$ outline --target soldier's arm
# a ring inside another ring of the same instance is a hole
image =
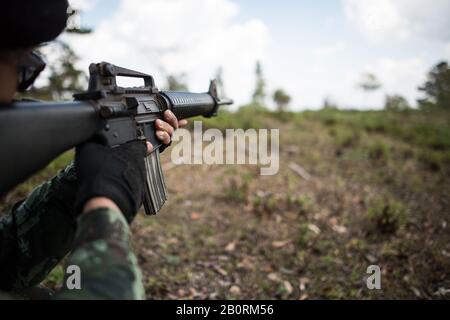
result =
[[[68,266],[73,266],[81,272],[81,289],[70,288],[72,274],[66,278],[64,289],[55,297],[62,299],[140,299],[144,297],[144,293],[140,273],[135,256],[130,249],[128,234],[128,224],[132,222],[143,201],[143,194],[146,174],[144,160],[145,156],[152,151],[152,144],[135,141],[127,143],[115,148],[109,148],[94,142],[89,142],[77,147],[75,163],[77,168],[77,176],[79,180],[79,188],[76,202],[78,207],[83,213],[80,218],[74,250],[68,261]],[[179,126],[175,116],[166,112],[169,122],[159,129],[167,139],[163,139],[164,144],[170,143],[170,133]]]
[[[129,226],[121,212],[110,208],[97,208],[84,213],[79,219],[79,225],[74,246],[74,250],[67,262],[67,267],[76,266],[80,276],[80,288],[76,287],[78,279],[71,277],[76,274],[67,274],[63,288],[54,298],[59,299],[144,299],[144,291],[141,276],[136,257],[131,250],[129,240]]]
[[[75,162],[77,170],[77,176],[79,184],[76,206],[81,213],[79,220],[74,249],[68,261],[68,267],[75,268],[75,273],[66,277],[63,290],[54,298],[63,299],[138,299],[144,296],[141,278],[136,259],[130,249],[128,234],[128,226],[133,220],[142,202],[145,179],[145,169],[144,158],[148,151],[148,146],[140,141],[133,141],[115,148],[110,148],[94,142],[89,142],[77,147]],[[81,289],[72,287],[76,282],[76,270],[80,271]]]
[[[71,250],[76,228],[76,215],[73,209],[74,198],[76,193],[77,184],[74,166],[70,165],[52,179],[35,188],[25,200],[15,205],[11,211],[0,219],[0,289],[7,290],[18,290],[36,285],[41,282],[65,255]]]

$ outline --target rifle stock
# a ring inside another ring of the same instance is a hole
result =
[[[79,144],[92,138],[99,129],[102,122],[92,104],[86,102],[46,103],[24,102],[14,104],[10,107],[0,109],[0,148],[1,152],[0,163],[0,194],[3,194],[39,170],[44,168],[47,164],[59,155]]]

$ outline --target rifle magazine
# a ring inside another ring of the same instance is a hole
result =
[[[159,149],[157,149],[144,159],[145,164],[146,174],[146,185],[144,189],[144,207],[146,215],[153,215],[157,214],[164,204],[168,198],[168,194],[166,185],[161,166],[160,155]]]

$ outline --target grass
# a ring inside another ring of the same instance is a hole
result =
[[[165,173],[171,198],[157,217],[139,217],[132,227],[134,248],[143,272],[147,297],[153,299],[324,299],[387,299],[448,299],[450,284],[448,255],[450,247],[448,195],[450,191],[450,113],[441,111],[427,113],[411,110],[407,112],[326,110],[311,112],[277,114],[254,106],[248,106],[234,113],[225,110],[219,117],[203,121],[203,128],[280,128],[280,173],[270,177],[260,176],[258,168],[250,165],[234,166],[207,165],[178,166]],[[37,184],[71,161],[73,153],[69,152],[10,194],[2,204],[3,209],[25,195]],[[369,291],[365,285],[366,268],[372,264],[380,265],[383,272],[382,290]],[[302,166],[313,177],[307,181],[288,168],[292,162]],[[52,287],[62,280],[61,270],[56,268],[46,283]],[[170,150],[161,155],[164,163],[170,162]]]
[[[387,161],[389,158],[390,150],[388,146],[384,143],[380,141],[376,141],[370,145],[368,153],[370,159],[377,161]]]
[[[434,113],[429,113],[413,110],[406,112],[372,111],[352,111],[324,110],[319,112],[306,112],[305,117],[309,119],[320,120],[325,126],[332,127],[339,125],[349,128],[355,132],[361,130],[371,133],[382,133],[397,139],[403,140],[415,145],[429,149],[442,150],[450,150],[450,139],[449,116],[447,111],[441,111]]]
[[[406,210],[405,205],[400,202],[393,200],[387,200],[379,198],[375,202],[369,209],[367,214],[367,218],[370,225],[370,229],[377,235],[382,234],[395,234],[400,228],[404,226],[406,219]]]

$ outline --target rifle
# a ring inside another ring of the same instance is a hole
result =
[[[198,93],[167,91],[159,91],[151,75],[119,67],[105,62],[90,65],[89,70],[90,75],[88,88],[86,92],[75,94],[73,102],[17,102],[8,107],[0,108],[0,149],[2,153],[0,160],[0,194],[3,194],[45,166],[60,154],[91,139],[95,139],[112,148],[134,140],[149,140],[154,148],[152,153],[145,158],[146,176],[146,186],[144,194],[144,207],[146,214],[157,214],[167,199],[167,190],[160,162],[160,149],[162,145],[155,135],[155,120],[163,118],[164,111],[171,110],[179,120],[197,116],[211,117],[217,115],[219,106],[233,104],[231,100],[218,98],[216,81],[211,81],[208,93]],[[145,82],[143,87],[124,88],[118,86],[116,80],[117,76],[124,77],[141,78]]]

